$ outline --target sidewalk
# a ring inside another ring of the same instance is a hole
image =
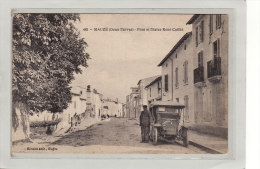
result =
[[[201,133],[193,130],[189,130],[188,132],[189,144],[190,144],[203,149],[208,152],[214,154],[223,154],[227,153],[228,149],[228,141],[229,140],[225,139],[211,135]]]
[[[71,128],[63,129],[55,132],[54,135],[59,136],[63,136],[68,134],[79,130],[83,130],[89,127],[102,121],[107,121],[111,119],[100,120],[102,119],[98,118],[98,119],[96,118],[87,117],[85,118],[81,121],[81,123],[76,126],[74,126]]]

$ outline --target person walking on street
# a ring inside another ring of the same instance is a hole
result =
[[[145,104],[143,107],[143,111],[141,113],[140,118],[141,134],[141,140],[142,144],[144,142],[148,143],[146,142],[149,142],[150,125],[150,117],[151,119],[150,113],[147,109],[147,107]]]

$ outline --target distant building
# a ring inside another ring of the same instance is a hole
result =
[[[126,104],[123,104],[122,107],[122,117],[125,117],[123,118],[127,117],[126,108]]]
[[[62,115],[62,119],[60,123],[58,125],[58,130],[67,129],[70,127],[75,125],[78,117],[79,118],[85,117],[86,108],[87,108],[86,94],[86,90],[87,89],[76,86],[73,86],[71,89],[72,98],[71,101],[68,105],[67,109],[63,110]]]
[[[147,95],[148,105],[153,102],[156,101],[160,101],[162,98],[162,87],[161,76],[158,77],[148,84],[145,88],[147,92]]]
[[[103,111],[102,94],[98,93],[96,89],[94,89],[92,90],[90,85],[88,85],[87,88],[87,113],[88,113],[90,117],[99,118],[101,117],[101,112]]]
[[[126,105],[127,103],[126,107],[127,105],[126,109],[127,107],[127,114],[128,118],[137,118],[138,116],[138,110],[139,92],[138,87],[131,87],[131,92],[129,96],[127,96]]]
[[[127,95],[126,98],[125,113],[125,116],[126,118],[130,118],[130,95]]]
[[[103,110],[102,114],[105,115],[120,117],[124,116],[123,115],[123,103],[119,102],[118,99],[112,100],[114,99],[103,99]]]
[[[138,99],[137,102],[137,109],[136,116],[138,119],[140,115],[142,110],[143,110],[143,105],[148,105],[147,92],[148,91],[144,88],[154,80],[160,76],[154,76],[152,77],[146,78],[139,80],[138,85],[137,83],[138,87],[138,92],[139,94],[137,98]]]

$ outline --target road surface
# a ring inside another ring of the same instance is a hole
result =
[[[141,143],[140,128],[139,124],[135,119],[117,118],[112,118],[108,121],[103,121],[88,128],[84,130],[77,131],[61,138],[53,143],[55,145],[66,145],[77,147],[87,147],[94,153],[140,153],[144,154],[149,153],[155,154],[160,153],[171,153],[192,154],[205,153],[205,152],[192,146],[186,148],[179,144],[160,143],[156,146],[151,143]]]
[[[139,124],[135,119],[119,118],[111,118],[106,120],[99,122],[86,128],[80,128],[80,130],[73,132],[63,136],[56,137],[52,136],[41,137],[41,140],[50,140],[48,141],[35,141],[36,139],[31,143],[20,143],[12,146],[14,153],[57,153],[68,153],[101,154],[201,154],[208,153],[190,145],[188,148],[176,143],[173,144],[162,142],[157,145],[153,145],[152,143],[141,143],[140,128]]]

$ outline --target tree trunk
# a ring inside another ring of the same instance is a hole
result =
[[[29,110],[26,105],[20,102],[15,102],[17,103],[13,103],[12,108],[12,142],[16,141],[27,140],[25,139],[30,139],[30,134],[29,117]]]

